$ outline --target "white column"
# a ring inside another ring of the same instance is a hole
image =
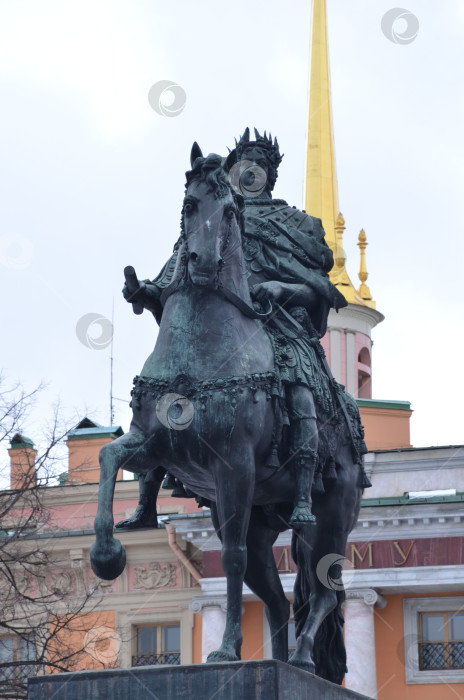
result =
[[[346,386],[347,392],[356,397],[357,395],[357,385],[356,378],[357,374],[356,370],[357,366],[357,359],[355,356],[355,332],[346,329]]]
[[[202,663],[206,662],[207,656],[213,651],[217,650],[221,645],[226,624],[226,597],[221,597],[211,598],[207,596],[199,596],[190,602],[189,607],[192,612],[202,614]]]
[[[341,341],[340,337],[341,329],[337,328],[330,328],[330,368],[333,375],[335,379],[339,382],[341,382]]]
[[[348,672],[345,678],[345,687],[365,695],[369,698],[377,699],[376,657],[375,648],[374,615],[374,606],[381,608],[385,607],[386,603],[385,599],[373,589],[347,589],[346,594],[346,600],[344,609],[345,623],[345,642],[347,654],[347,662]]]

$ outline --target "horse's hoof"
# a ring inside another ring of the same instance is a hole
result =
[[[288,664],[315,675],[315,665],[313,661],[302,660],[294,653],[288,661]]]
[[[226,662],[239,661],[240,659],[235,653],[227,652],[219,649],[210,653],[207,658],[207,663]]]
[[[92,546],[90,552],[90,560],[92,570],[97,577],[106,580],[114,580],[123,572],[126,562],[126,556],[125,551],[118,539],[114,540],[106,546],[98,545],[96,541]]]

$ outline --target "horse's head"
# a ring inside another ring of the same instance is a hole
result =
[[[220,271],[229,261],[234,250],[241,244],[240,219],[243,208],[243,199],[234,194],[222,165],[222,157],[213,153],[204,158],[198,145],[194,143],[191,153],[191,162],[192,170],[186,173],[186,187],[182,213],[182,229],[186,247],[188,276],[194,285],[203,286],[210,286],[217,283]]]

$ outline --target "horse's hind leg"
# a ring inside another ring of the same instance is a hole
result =
[[[297,631],[297,643],[295,651],[289,660],[290,664],[314,673],[315,667],[313,656],[314,645],[317,632],[325,618],[333,611],[337,604],[337,595],[336,590],[327,585],[319,576],[320,572],[317,567],[318,563],[326,554],[339,551],[340,547],[326,532],[322,532],[322,523],[318,513],[317,526],[306,526],[293,533],[293,550],[294,558],[299,563],[294,595],[294,613]],[[327,543],[332,540],[332,544]]]
[[[297,624],[297,648],[288,663],[314,672],[314,661],[316,661],[316,672],[333,682],[340,683],[344,673],[344,649],[341,624],[337,617],[343,594],[343,585],[341,581],[341,566],[344,560],[348,536],[356,521],[360,506],[361,490],[358,485],[359,468],[349,456],[349,450],[345,450],[339,463],[337,480],[331,489],[314,501],[317,522],[316,527],[308,526],[294,533],[294,547],[298,568],[294,599],[295,617]],[[332,619],[332,634],[316,636],[326,618]],[[334,650],[336,643],[340,651],[338,661]]]
[[[113,537],[113,515],[112,511],[113,499],[116,478],[119,468],[130,468],[136,462],[142,462],[146,452],[146,438],[142,433],[130,431],[113,442],[104,445],[99,454],[100,468],[100,480],[98,498],[98,509],[94,524],[96,539],[90,550],[90,556],[92,571],[99,577],[106,580],[113,580],[121,574],[125,566],[125,552],[120,542]]]
[[[265,604],[265,609],[270,628],[273,658],[286,662],[288,658],[288,625],[290,606],[283,590],[274,557],[272,548],[279,533],[269,528],[264,519],[261,511],[253,508],[247,538],[247,567],[244,580],[249,587]]]

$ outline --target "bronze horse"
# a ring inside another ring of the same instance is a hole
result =
[[[221,560],[227,581],[227,620],[221,647],[209,655],[208,661],[239,661],[242,641],[241,618],[243,581],[264,602],[271,629],[273,658],[288,661],[287,626],[290,608],[281,584],[272,549],[279,533],[287,529],[295,493],[295,478],[290,468],[271,468],[268,464],[277,419],[276,406],[272,398],[275,377],[272,345],[250,297],[241,234],[243,201],[230,187],[220,156],[212,154],[205,158],[195,143],[192,152],[182,213],[182,240],[173,281],[163,293],[164,310],[156,344],[134,385],[132,404],[133,416],[129,432],[103,447],[100,453],[101,472],[97,515],[95,521],[96,541],[91,548],[91,564],[95,575],[111,581],[125,568],[125,551],[113,534],[112,502],[117,471],[122,468],[141,475],[159,466],[180,480],[192,493],[210,502],[213,522],[222,544]],[[348,536],[358,517],[361,495],[359,464],[354,458],[348,428],[339,434],[335,463],[337,476],[325,493],[313,495],[313,511],[318,521],[293,531],[292,552],[298,570],[294,595],[297,647],[289,663],[341,684],[346,668],[341,607],[344,597],[340,568],[336,563],[321,576],[320,561],[343,560]]]

